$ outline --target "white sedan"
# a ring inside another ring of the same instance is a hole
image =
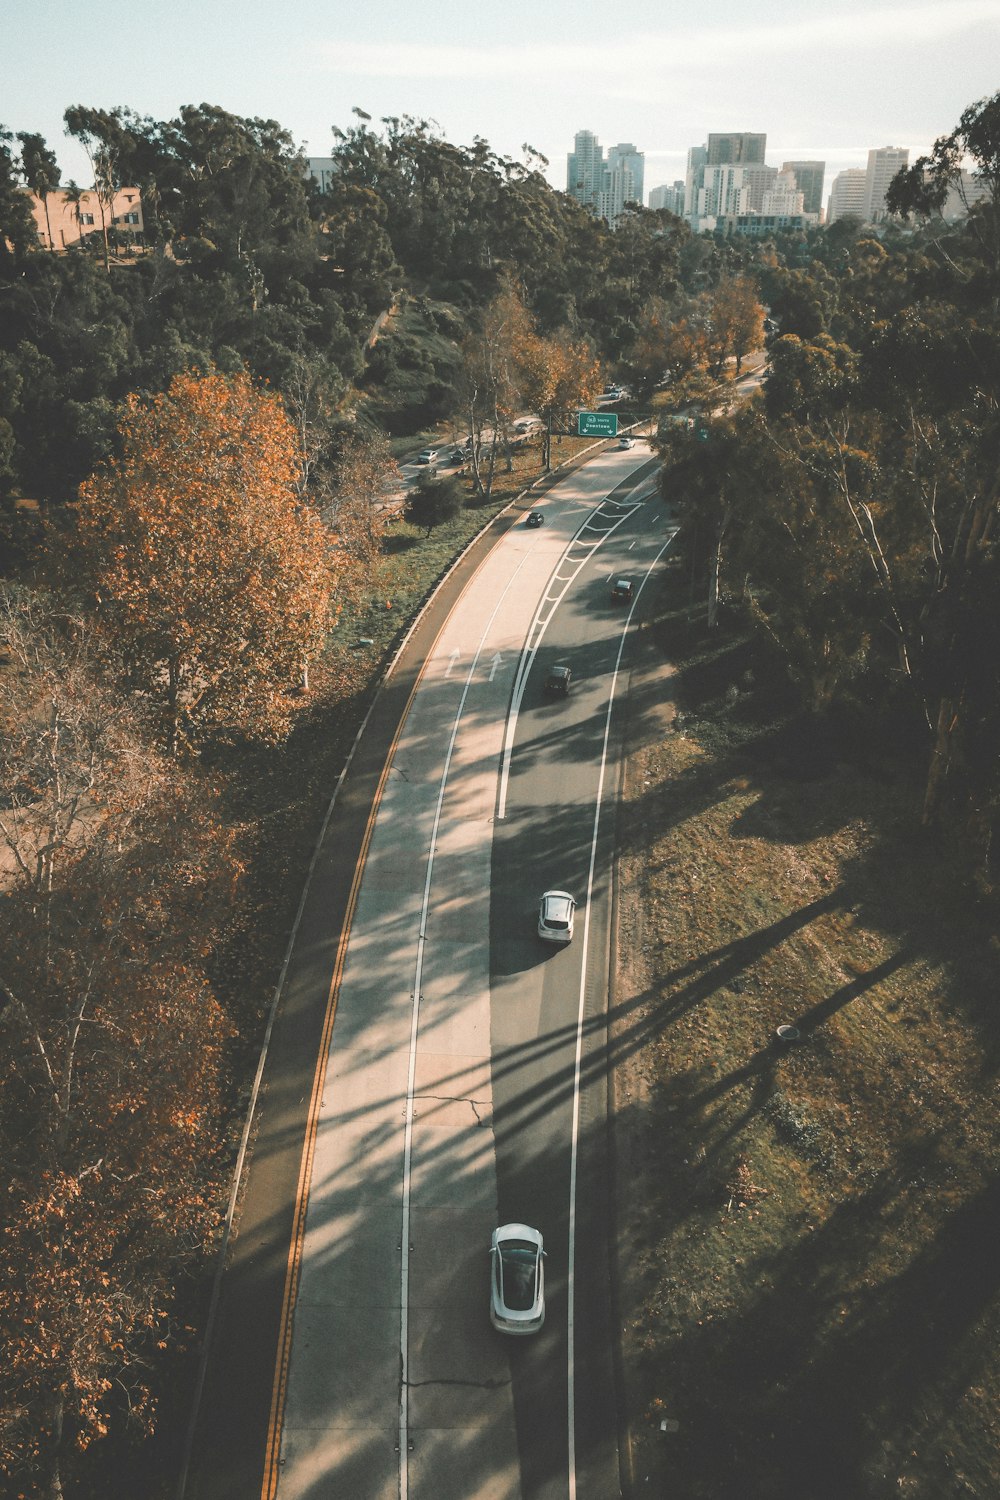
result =
[[[537,934],[547,941],[559,943],[568,943],[572,940],[574,927],[575,900],[567,891],[551,890],[544,893],[540,901]]]
[[[517,1335],[531,1334],[541,1329],[545,1319],[543,1237],[539,1231],[521,1223],[509,1223],[494,1230],[491,1243],[491,1276],[490,1317],[493,1327],[502,1332]]]

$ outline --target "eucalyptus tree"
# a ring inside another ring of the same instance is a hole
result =
[[[54,249],[48,203],[49,197],[59,186],[61,175],[56,156],[47,146],[42,135],[26,132],[18,132],[17,138],[21,147],[21,172],[27,186],[42,203],[45,216],[49,249]]]

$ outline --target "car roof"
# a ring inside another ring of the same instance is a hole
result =
[[[539,1231],[523,1223],[514,1221],[498,1227],[495,1232],[495,1237],[499,1243],[505,1240],[516,1239],[521,1239],[529,1241],[539,1247],[543,1245],[543,1237]]]

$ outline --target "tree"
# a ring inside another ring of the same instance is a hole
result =
[[[78,231],[78,240],[82,239],[81,205],[86,191],[73,179],[69,179],[66,186],[65,193],[67,203],[71,206]]]
[[[318,516],[297,500],[296,436],[278,398],[254,387],[246,373],[229,377],[215,372],[175,376],[167,393],[145,402],[133,396],[124,403],[119,429],[122,451],[81,487],[78,508],[78,552],[108,632],[121,650],[128,680],[158,707],[165,742],[172,751],[214,729],[273,739],[285,731],[291,713],[289,693],[324,638],[330,607],[331,574],[324,528]]]
[[[928,218],[941,212],[950,190],[955,189],[970,211],[970,226],[985,251],[994,274],[1000,267],[1000,92],[966,107],[952,132],[936,139],[931,155],[918,158],[913,164],[897,173],[885,196],[889,211],[907,217],[913,213]],[[970,157],[973,163],[973,179],[986,189],[985,201],[970,206],[965,190],[963,172],[964,164]]]
[[[345,443],[333,470],[329,495],[323,509],[324,518],[334,533],[339,547],[360,566],[360,575],[368,576],[379,560],[387,522],[386,500],[388,487],[400,481],[399,470],[384,436],[376,430],[356,431]],[[344,571],[349,579],[355,570],[349,567]]]
[[[109,232],[114,216],[114,200],[120,184],[119,165],[122,142],[121,112],[90,109],[83,106],[71,106],[64,113],[67,132],[79,141],[90,161],[101,217],[105,269],[110,271],[110,249]]]
[[[533,321],[516,284],[509,277],[484,311],[479,327],[466,339],[463,350],[464,406],[468,416],[472,441],[472,467],[474,488],[478,494],[490,495],[499,445],[507,441],[510,425],[521,397],[525,374],[536,340]],[[484,475],[482,463],[484,436],[486,441],[486,466]]]
[[[764,347],[764,310],[758,299],[756,283],[748,276],[724,276],[708,296],[708,327],[709,367],[713,374],[720,375],[728,359],[734,358],[736,376],[740,374],[745,355]]]
[[[58,188],[61,174],[55,154],[48,148],[42,136],[34,133],[18,132],[18,139],[21,145],[21,169],[25,182],[33,194],[41,200],[45,216],[49,248],[54,249],[48,205],[49,195]]]
[[[425,528],[425,535],[429,536],[434,528],[455,518],[462,510],[464,501],[460,482],[456,476],[440,476],[428,472],[421,475],[414,486],[408,492],[404,512],[406,520],[412,524]]]
[[[527,402],[546,422],[543,465],[547,469],[551,461],[550,443],[553,424],[568,427],[576,410],[592,407],[602,387],[600,364],[589,341],[572,335],[563,329],[549,339],[532,339],[526,350],[526,365],[523,388]]]
[[[11,134],[0,125],[0,269],[7,270],[20,264],[37,244],[38,238],[29,202],[19,185],[17,166],[10,148]]]
[[[151,1429],[154,1410],[148,1375],[149,1352],[178,1342],[171,1306],[173,1280],[211,1234],[216,1220],[207,1174],[217,1150],[221,1049],[229,1028],[203,972],[231,903],[238,866],[210,805],[173,766],[151,751],[134,703],[105,684],[87,619],[57,601],[8,590],[0,598],[0,636],[12,667],[0,675],[0,832],[5,849],[4,921],[0,926],[0,1138],[6,1181],[0,1224],[0,1470],[18,1492],[60,1498],[78,1453],[106,1434],[124,1393],[130,1423],[143,1434]]]

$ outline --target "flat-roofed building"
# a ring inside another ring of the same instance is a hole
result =
[[[866,174],[866,188],[863,218],[870,223],[877,223],[889,216],[885,202],[885,195],[894,176],[908,165],[908,149],[888,146],[869,150]]]
[[[794,173],[797,186],[803,195],[803,204],[804,212],[821,216],[823,207],[823,190],[825,171],[825,161],[787,161],[782,164],[782,172],[790,171]]]
[[[664,184],[651,189],[648,198],[648,207],[652,210],[667,210],[678,216],[683,215],[685,203],[685,184],[683,180],[678,180],[671,184]]]
[[[777,173],[772,187],[764,193],[760,212],[764,215],[800,215],[804,213],[804,194],[799,190],[794,172],[789,170],[783,170]]]
[[[574,140],[574,149],[567,157],[567,194],[595,213],[600,213],[600,199],[603,188],[604,152],[596,135],[590,131],[584,130],[576,133]]]
[[[328,191],[339,174],[339,164],[334,157],[309,157],[307,160],[308,176],[312,178],[323,192]]]
[[[765,158],[766,133],[744,133],[709,133],[707,143],[707,165],[716,165],[732,162],[739,165],[762,164]]]
[[[851,216],[863,220],[865,215],[867,184],[867,172],[862,168],[849,168],[837,174],[833,180],[827,211],[827,224],[831,225],[839,219]]]
[[[76,193],[56,188],[43,199],[28,193],[36,229],[41,243],[47,249],[61,251],[81,243],[94,233],[102,233],[104,229],[118,242],[128,245],[142,245],[144,241],[144,224],[141,197],[138,187],[123,187],[116,190],[109,206],[93,189]]]

